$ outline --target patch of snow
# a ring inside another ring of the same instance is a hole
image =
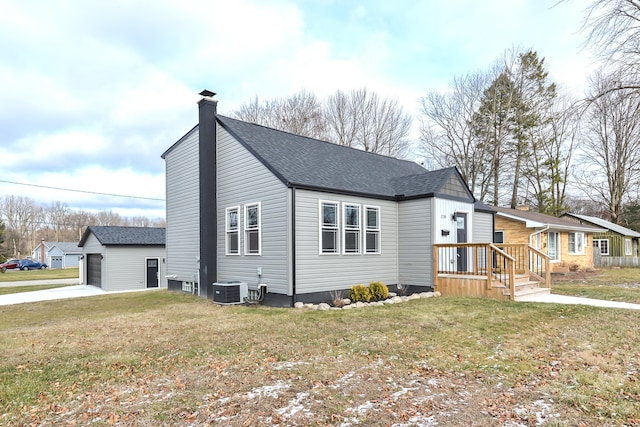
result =
[[[411,427],[415,426],[420,427],[430,427],[439,426],[435,416],[424,417],[422,416],[415,416],[408,419],[406,423],[396,423],[391,426],[394,427]]]
[[[282,381],[278,381],[277,383],[273,385],[256,388],[246,394],[246,398],[249,400],[259,397],[270,397],[277,398],[280,391],[288,389],[290,385]]]
[[[303,410],[306,412],[309,412],[305,408],[301,403],[301,402],[309,397],[309,393],[302,392],[297,394],[296,398],[290,401],[286,407],[278,409],[277,412],[282,416],[288,418]]]

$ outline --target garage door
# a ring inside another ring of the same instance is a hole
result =
[[[63,260],[63,258],[61,257],[51,257],[51,263],[50,268],[57,269],[62,268]]]
[[[88,254],[87,257],[87,284],[99,287],[101,287],[101,269],[102,255],[98,254]]]

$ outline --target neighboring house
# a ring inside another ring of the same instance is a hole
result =
[[[49,268],[61,268],[78,267],[82,251],[76,242],[53,242],[41,241],[36,247],[32,254],[32,259],[47,264]]]
[[[594,244],[594,251],[597,247],[596,256],[596,261],[603,265],[617,265],[621,266],[638,265],[640,233],[597,217],[567,213],[564,217],[575,220],[581,223],[602,228],[605,231],[593,234]]]
[[[246,283],[255,290],[260,283],[267,285],[266,304],[290,306],[297,301],[331,301],[331,293],[347,292],[352,285],[378,280],[390,286],[408,285],[415,290],[431,289],[433,285],[433,244],[493,240],[493,211],[483,204],[474,209],[475,199],[456,168],[428,171],[416,163],[362,151],[217,115],[217,101],[205,96],[199,103],[199,123],[165,152],[167,200],[167,271],[169,289],[196,292],[202,297],[213,298],[215,287],[231,281]]]
[[[572,266],[578,266],[582,268],[590,268],[594,267],[593,254],[593,233],[604,232],[603,228],[581,224],[569,219],[556,217],[531,211],[527,208],[513,209],[501,207],[493,207],[496,211],[495,222],[494,243],[517,244],[527,243],[549,256],[552,271],[560,271]]]
[[[82,259],[80,277],[82,283],[99,287],[107,291],[118,291],[162,287],[166,288],[166,273],[165,228],[147,227],[92,226],[88,226],[78,244],[82,249]]]

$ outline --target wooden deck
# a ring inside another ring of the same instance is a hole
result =
[[[550,273],[549,258],[538,250],[528,245],[496,245],[489,243],[469,243],[465,244],[434,244],[434,289],[444,296],[467,296],[520,301],[532,299],[541,294],[550,294]]]

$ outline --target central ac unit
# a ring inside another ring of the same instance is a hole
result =
[[[243,303],[248,296],[248,287],[247,283],[236,281],[226,281],[224,282],[219,282],[213,283],[213,302],[221,304],[238,304]]]

